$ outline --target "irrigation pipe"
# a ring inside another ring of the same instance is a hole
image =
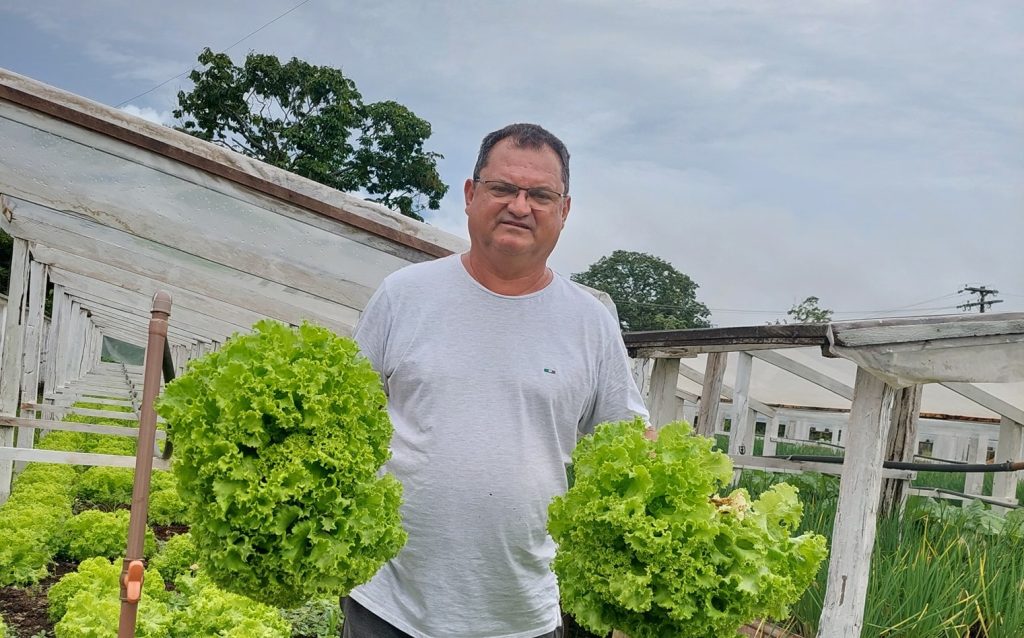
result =
[[[891,461],[883,461],[883,468],[916,471],[953,472],[975,473],[982,472],[1011,472],[1024,470],[1024,461],[1008,461],[1003,463],[987,464],[941,463],[922,463]],[[845,457],[805,455],[777,455],[765,458],[772,458],[795,461],[817,462],[842,464]]]

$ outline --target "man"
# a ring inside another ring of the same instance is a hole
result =
[[[570,211],[568,151],[560,140],[538,125],[514,124],[488,135],[483,141],[473,176],[464,187],[471,247],[467,253],[407,267],[388,277],[369,303],[354,333],[362,350],[382,377],[395,430],[391,459],[385,467],[404,484],[402,516],[410,540],[400,554],[345,600],[347,638],[530,638],[561,635],[557,582],[549,566],[556,548],[546,531],[546,511],[551,498],[567,489],[565,468],[580,433],[590,432],[598,423],[647,414],[633,380],[616,320],[593,296],[546,266]]]

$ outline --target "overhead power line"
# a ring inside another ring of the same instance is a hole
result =
[[[311,1],[312,0],[302,0],[302,1],[276,17],[241,38],[229,46],[218,52],[223,54],[249,38]],[[119,108],[162,87],[170,82],[182,77],[196,68],[194,66],[178,74],[137,95],[132,97],[117,104],[114,108]]]

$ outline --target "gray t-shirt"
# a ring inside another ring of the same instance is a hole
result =
[[[549,567],[556,548],[546,529],[548,503],[567,488],[565,469],[580,433],[591,432],[596,424],[648,414],[634,382],[616,320],[597,299],[561,275],[539,292],[515,297],[496,295],[471,278],[457,255],[404,268],[388,277],[371,299],[355,331],[355,338],[384,381],[394,431],[391,460],[384,467],[403,483],[402,520],[410,539],[399,555],[350,595],[372,612],[415,638],[530,638],[553,630],[559,623],[558,583]]]

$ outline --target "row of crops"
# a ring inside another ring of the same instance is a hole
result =
[[[963,636],[1018,637],[1024,633],[1024,516],[1019,510],[1001,517],[979,503],[964,506],[912,497],[903,519],[883,519],[879,524],[863,635],[871,637]],[[0,637],[33,638],[45,635],[61,637],[112,636],[120,608],[118,578],[127,530],[132,483],[132,470],[31,464],[17,478],[10,500],[0,510],[0,590],[19,590],[45,607],[45,633],[36,633],[38,625],[0,627]],[[146,548],[149,563],[137,635],[169,637],[218,636],[336,636],[340,623],[336,599],[320,599],[291,610],[278,609],[217,587],[198,563],[173,474],[156,471],[153,480]],[[818,474],[788,475],[746,471],[740,482],[754,500],[783,479],[799,489],[804,515],[797,532],[817,532],[830,539],[838,494],[838,479]],[[57,431],[39,440],[38,448],[134,455],[135,439]],[[798,635],[811,636],[817,632],[827,573],[822,569],[783,625]],[[956,489],[963,486],[963,474],[920,473],[917,485]],[[135,421],[71,415],[66,420],[132,427]],[[821,453],[829,448],[780,447],[779,454]],[[0,596],[0,614],[13,618],[17,610],[4,607],[6,598]],[[75,407],[110,410],[111,406],[82,402]]]
[[[31,463],[16,477],[10,498],[0,509],[0,592],[18,590],[19,596],[0,596],[0,638],[83,638],[115,635],[120,610],[119,579],[127,534],[133,479],[132,469]],[[173,473],[158,471],[153,473],[145,547],[148,562],[143,596],[139,608],[137,636],[156,638],[192,638],[216,636],[272,638],[337,636],[341,621],[337,600],[316,600],[292,610],[277,609],[216,587],[198,563]],[[70,432],[52,432],[36,442],[39,449],[127,455],[135,455],[135,438]],[[135,428],[136,421],[70,414],[64,420]],[[74,407],[112,411],[129,410],[88,401],[88,396]]]

